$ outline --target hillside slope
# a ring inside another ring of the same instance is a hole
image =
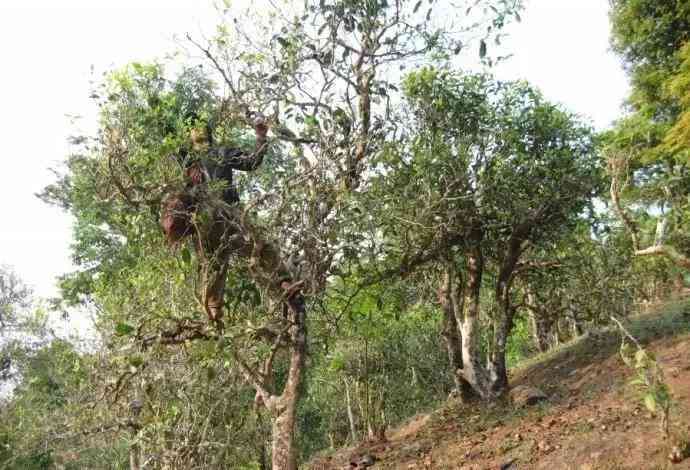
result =
[[[669,462],[668,455],[673,446],[687,444],[690,427],[690,304],[685,301],[673,301],[660,306],[649,313],[634,317],[626,325],[656,357],[663,367],[666,381],[672,390],[674,403],[671,413],[672,439],[665,439],[659,430],[659,421],[640,404],[638,389],[629,384],[632,374],[619,356],[620,334],[614,328],[587,335],[574,342],[532,360],[512,373],[511,385],[530,385],[545,391],[549,400],[529,408],[518,409],[507,401],[482,409],[451,402],[431,414],[418,416],[398,429],[390,431],[386,442],[366,443],[316,458],[306,467],[315,470],[354,468],[350,463],[365,455],[372,455],[377,460],[372,469],[512,469],[558,469],[589,470],[690,468],[690,458],[674,465]]]

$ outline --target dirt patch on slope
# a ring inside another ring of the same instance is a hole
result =
[[[511,383],[534,386],[547,393],[549,401],[527,409],[515,409],[512,404],[504,402],[485,407],[467,406],[457,403],[449,403],[433,413],[417,417],[390,434],[387,442],[367,443],[314,459],[307,468],[322,470],[348,468],[352,456],[371,454],[379,460],[371,469],[460,469],[471,470],[500,469],[589,470],[690,468],[690,459],[674,466],[667,459],[672,442],[663,438],[659,430],[659,421],[640,405],[637,389],[628,384],[632,374],[619,357],[620,336],[615,330],[590,335],[545,355],[518,369],[511,376]],[[642,316],[631,321],[630,328],[656,356],[663,368],[675,402],[671,416],[675,437],[687,440],[690,430],[690,320],[685,314],[685,304],[673,304],[657,314]]]

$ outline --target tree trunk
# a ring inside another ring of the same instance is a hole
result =
[[[297,453],[294,439],[295,431],[296,411],[301,394],[300,385],[304,374],[306,351],[306,340],[307,336],[305,303],[301,293],[284,286],[292,283],[288,280],[283,280],[280,288],[286,294],[280,299],[286,306],[287,320],[290,325],[289,332],[289,340],[290,362],[287,379],[281,395],[275,395],[269,386],[272,382],[270,366],[263,371],[259,372],[253,370],[243,362],[237,350],[231,348],[232,353],[246,379],[254,385],[259,398],[271,415],[272,431],[272,470],[297,470]],[[274,264],[278,269],[273,269],[273,276],[280,273],[282,265],[277,257],[271,257],[270,264],[264,259],[261,268],[267,270]],[[271,283],[266,287],[273,287],[273,293],[278,290]],[[258,248],[259,253],[265,253],[262,248]],[[266,277],[265,279],[271,281],[276,278]]]
[[[486,371],[482,365],[481,354],[478,341],[479,337],[478,324],[480,309],[480,294],[484,265],[483,256],[479,250],[474,250],[467,255],[467,277],[464,288],[463,297],[464,295],[462,312],[455,312],[461,314],[460,318],[456,318],[458,324],[461,337],[463,367],[460,372],[463,378],[480,397],[484,399],[490,398],[490,393]]]
[[[530,321],[532,329],[532,333],[534,344],[539,352],[546,352],[549,348],[549,339],[548,337],[552,329],[552,322],[544,311],[538,305],[538,300],[534,294],[530,291],[528,291],[527,296]]]
[[[501,308],[495,313],[493,343],[488,366],[492,395],[496,396],[500,396],[508,391],[508,382],[506,362],[506,349],[508,336],[512,328],[513,314],[511,311],[505,311]]]
[[[306,313],[304,299],[301,293],[301,282],[295,282],[287,266],[283,261],[278,245],[267,238],[263,228],[252,223],[244,210],[238,205],[229,206],[222,202],[207,200],[203,208],[210,216],[205,226],[196,228],[195,247],[201,269],[200,276],[202,305],[210,320],[215,322],[219,330],[223,329],[222,321],[225,289],[229,259],[231,255],[244,259],[252,280],[265,289],[274,300],[286,307],[286,321],[290,324],[289,333],[290,364],[286,384],[278,397],[272,389],[272,360],[268,362],[264,371],[258,371],[249,367],[235,348],[230,349],[244,376],[256,388],[257,396],[270,413],[272,421],[272,470],[297,470],[297,456],[294,439],[296,409],[301,395],[300,388],[305,366],[306,344]]]
[[[357,437],[356,426],[352,404],[349,386],[349,383],[346,378],[344,381],[345,386],[346,400],[347,412],[350,430],[350,434],[351,442],[356,442]]]
[[[548,331],[541,315],[541,314],[533,310],[530,310],[530,320],[534,345],[539,352],[542,353],[546,352],[549,348],[548,335]]]
[[[297,470],[297,463],[294,445],[295,411],[294,407],[290,406],[286,406],[285,410],[281,413],[273,417],[272,428],[272,470]]]
[[[568,309],[570,312],[570,316],[572,320],[572,332],[573,338],[577,338],[585,334],[585,330],[582,321],[578,317],[574,310],[573,306],[569,305]]]
[[[129,451],[130,470],[141,470],[141,450],[139,445],[136,441],[135,443],[131,444]]]
[[[140,389],[141,383],[138,383],[134,398],[130,403],[130,418],[129,425],[132,441],[129,450],[129,458],[130,470],[141,470],[142,466],[142,449],[139,439],[142,426],[140,422],[140,415],[143,407],[141,397]]]
[[[273,441],[272,446],[272,470],[297,470],[297,458],[294,440],[295,421],[297,405],[301,395],[300,388],[305,363],[306,347],[306,315],[303,303],[300,298],[298,303],[292,299],[288,301],[291,320],[294,324],[291,328],[291,358],[287,382],[282,394],[274,402],[271,398],[266,406],[272,414]]]
[[[269,465],[267,451],[266,447],[265,442],[262,441],[261,446],[259,452],[259,470],[270,470]]]
[[[508,392],[508,380],[506,362],[506,350],[508,337],[513,327],[515,308],[512,304],[511,291],[513,275],[521,254],[525,248],[525,240],[532,224],[525,223],[516,226],[508,242],[496,281],[494,294],[496,299],[497,307],[492,316],[494,331],[488,367],[490,378],[492,395],[499,396]]]
[[[623,222],[631,237],[635,256],[662,256],[666,258],[677,266],[687,270],[690,269],[690,259],[686,254],[679,251],[674,247],[664,244],[666,233],[668,227],[666,218],[663,217],[657,221],[657,230],[655,238],[654,245],[645,249],[641,248],[639,240],[639,228],[633,217],[623,206],[620,199],[621,193],[625,186],[625,174],[628,170],[628,159],[620,155],[609,155],[608,162],[609,175],[611,175],[610,192],[612,202],[615,210]]]
[[[448,265],[442,276],[441,286],[438,294],[443,316],[443,328],[441,334],[444,340],[446,347],[451,371],[454,382],[454,390],[458,395],[462,402],[467,402],[476,396],[472,389],[471,385],[463,378],[461,371],[463,367],[462,342],[458,324],[456,310],[462,310],[462,302],[461,287],[459,282],[452,283],[453,273],[452,266]]]

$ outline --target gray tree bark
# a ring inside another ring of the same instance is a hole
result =
[[[477,396],[469,382],[463,377],[461,372],[463,368],[462,340],[457,318],[457,311],[462,309],[463,302],[462,287],[459,280],[453,283],[455,267],[449,264],[443,272],[438,295],[443,317],[443,328],[441,334],[445,343],[449,362],[454,382],[454,389],[462,402],[468,402]]]

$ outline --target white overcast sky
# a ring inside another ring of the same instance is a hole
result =
[[[45,205],[33,196],[54,178],[47,168],[57,166],[69,150],[65,141],[72,128],[66,115],[94,115],[88,96],[92,65],[97,73],[134,60],[153,59],[175,49],[173,35],[212,29],[215,17],[209,1],[201,0],[0,0],[0,134],[3,138],[0,148],[0,263],[9,265],[42,296],[56,295],[55,277],[69,270],[70,217],[56,209]],[[608,50],[607,2],[603,0],[529,0],[522,22],[510,28],[511,36],[505,42],[515,56],[496,71],[504,79],[526,79],[541,89],[547,97],[590,119],[600,128],[605,128],[619,114],[622,101],[627,93],[627,81],[618,61]]]

